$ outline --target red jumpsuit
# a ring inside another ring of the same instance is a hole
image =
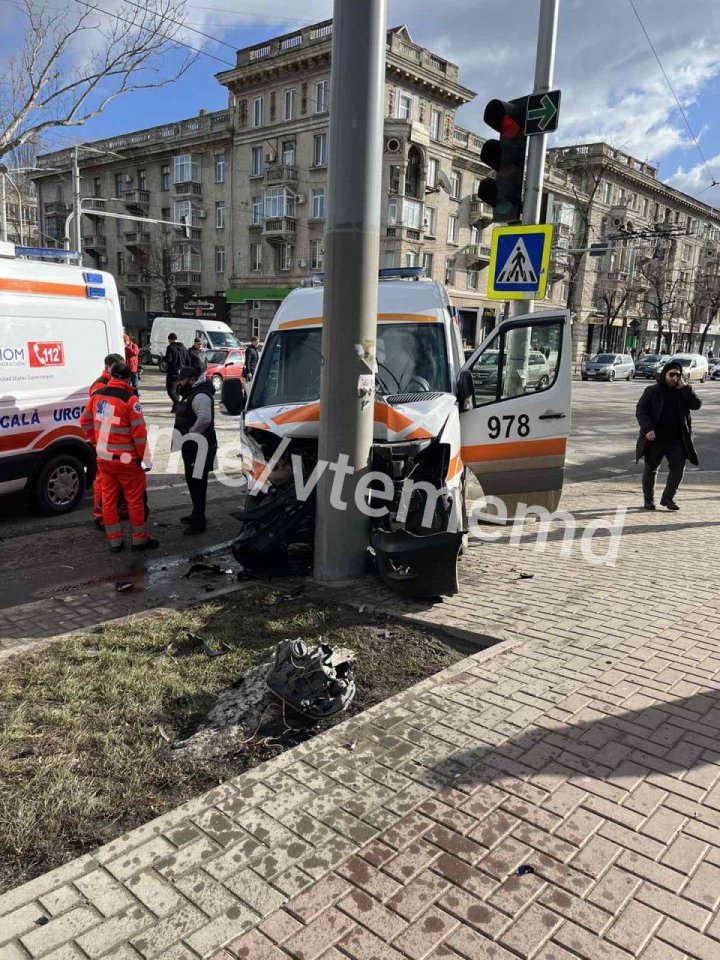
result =
[[[123,535],[118,510],[118,497],[124,493],[130,520],[132,544],[136,546],[147,540],[145,509],[146,477],[141,464],[146,455],[147,433],[143,412],[138,399],[128,382],[111,378],[108,384],[93,394],[85,413],[91,419],[99,473],[101,477],[103,518],[106,535],[112,546],[122,543]]]
[[[90,402],[96,392],[108,384],[110,380],[110,375],[107,370],[103,370],[99,377],[92,383],[89,389],[89,393],[88,406],[83,410],[80,420],[80,426],[86,437],[94,446],[93,427],[92,419],[89,414],[89,408]],[[100,473],[97,469],[93,487],[94,501],[93,518],[97,520],[101,520],[103,515],[102,510],[102,486]]]

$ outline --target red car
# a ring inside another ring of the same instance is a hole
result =
[[[224,349],[213,349],[206,351],[205,357],[206,361],[206,376],[212,383],[218,393],[221,391],[223,382],[226,379],[241,377],[245,362],[245,348],[226,348]]]

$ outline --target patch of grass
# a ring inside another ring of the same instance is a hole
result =
[[[358,712],[450,664],[472,651],[420,628],[299,597],[292,600],[262,584],[249,584],[243,592],[188,610],[151,615],[59,642],[41,652],[16,657],[4,665],[0,679],[0,892],[54,868],[118,836],[278,752],[251,743],[229,757],[179,765],[168,743],[189,735],[212,706],[219,692],[233,685],[249,668],[267,657],[267,648],[288,637],[351,647],[357,652],[357,693],[349,713]],[[203,637],[211,648],[228,645],[230,653],[211,659],[180,644],[172,657],[165,651],[185,628]],[[343,720],[344,714],[323,726]]]

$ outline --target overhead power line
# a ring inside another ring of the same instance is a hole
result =
[[[705,167],[711,179],[711,183],[708,189],[717,185],[720,181],[716,180],[711,170],[707,160],[691,127],[687,116],[674,89],[667,73],[662,63],[655,47],[646,29],[642,19],[636,7],[634,0],[628,0],[630,5],[659,66],[668,87],[680,112],[689,133],[695,145]]]

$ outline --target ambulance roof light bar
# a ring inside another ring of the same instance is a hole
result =
[[[81,256],[79,252],[57,248],[52,248],[34,247],[14,245],[10,245],[14,247],[14,255],[17,256],[54,259],[66,260],[71,259],[80,260]]]
[[[402,267],[380,268],[378,272],[378,280],[401,279],[407,279],[418,280],[427,278],[427,271],[425,267],[419,266],[412,267]],[[324,274],[320,273],[315,273],[307,280],[302,281],[302,286],[309,286],[322,285],[324,282]]]

